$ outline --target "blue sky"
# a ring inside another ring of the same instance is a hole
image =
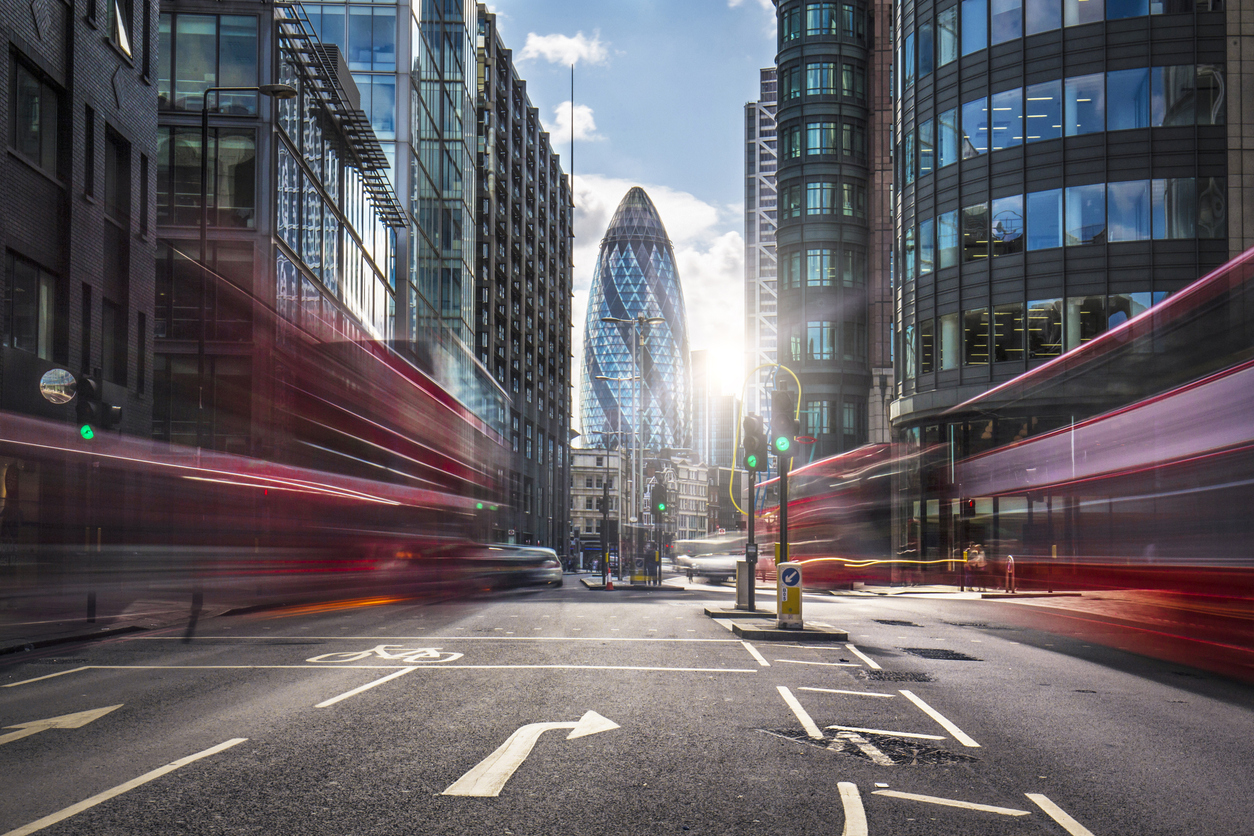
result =
[[[689,317],[692,349],[706,348],[723,360],[720,375],[727,392],[738,388],[743,374],[743,104],[757,98],[759,69],[773,64],[775,49],[774,10],[770,0],[492,0],[487,6],[498,15],[498,27],[561,156],[565,170],[570,171],[570,64],[575,61],[575,351],[577,378],[587,297],[599,243],[616,204],[633,184],[643,186],[654,200],[674,244]]]

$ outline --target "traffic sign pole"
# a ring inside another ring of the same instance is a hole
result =
[[[782,629],[803,629],[801,594],[802,584],[802,564],[788,561],[779,563],[777,570],[777,626]]]

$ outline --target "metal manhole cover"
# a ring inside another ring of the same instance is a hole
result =
[[[941,648],[900,648],[905,652],[922,658],[934,660],[963,661],[982,661],[981,659],[959,652]]]
[[[874,619],[875,622],[884,625],[892,626],[915,627],[923,626],[910,621],[889,619]]]
[[[923,673],[877,670],[859,670],[855,673],[860,677],[869,681],[882,682],[931,682],[936,681],[929,674]]]

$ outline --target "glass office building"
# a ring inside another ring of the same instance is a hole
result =
[[[1247,247],[1241,232],[1230,239],[1228,203],[1231,174],[1243,171],[1239,119],[1229,120],[1230,105],[1242,82],[1239,63],[1225,46],[1230,14],[1217,0],[1199,2],[1087,0],[904,0],[896,21],[895,136],[896,280],[894,288],[897,398],[892,406],[894,426],[912,441],[943,435],[936,421],[940,413],[997,384],[1073,349],[1160,301]]]
[[[644,450],[685,449],[691,447],[689,350],[685,307],[671,243],[656,209],[644,189],[633,187],[620,202],[602,241],[591,290],[585,331],[581,415],[586,446],[604,448],[617,446],[619,432],[635,438]],[[652,324],[634,322],[639,315],[663,320]],[[633,340],[636,333],[642,334],[633,357]],[[634,321],[630,322],[605,322],[605,317]]]

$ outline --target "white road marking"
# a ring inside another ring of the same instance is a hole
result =
[[[842,725],[833,725],[826,728],[855,732],[876,734],[895,737],[912,738],[934,740],[945,740],[944,736],[918,733],[900,732],[867,728],[840,726]]]
[[[845,647],[853,654],[864,661],[870,669],[881,670],[881,666],[872,659],[860,651],[852,644],[846,644]]]
[[[235,738],[173,762],[84,800],[7,833],[2,836],[24,836],[36,832],[70,817],[200,759],[211,756],[246,741],[248,738]]]
[[[292,637],[280,636],[197,636],[186,639],[180,636],[138,636],[128,639],[128,641],[258,641],[273,643],[280,647],[286,641],[419,641],[423,642],[446,641],[486,641],[509,642],[550,641],[577,641],[596,642],[603,641],[626,642],[734,643],[738,643],[738,639],[684,638],[662,637],[583,637],[561,636],[397,636],[390,637],[368,636],[330,636]]]
[[[981,746],[953,723],[907,689],[899,692],[937,722],[957,740],[965,746],[976,748]]]
[[[315,707],[321,708],[328,707],[348,698],[409,673],[417,669],[414,667],[407,667],[396,671],[386,676],[356,688],[318,704]]]
[[[1018,816],[1029,815],[1030,811],[986,805],[951,799],[886,790],[875,790],[873,794],[946,806],[1010,816]]]
[[[33,683],[60,676],[89,669],[91,666],[83,666],[34,678],[12,683],[1,686],[7,688]]]
[[[813,739],[818,740],[824,739],[824,734],[786,686],[777,686],[779,693],[799,720],[809,736]]]
[[[758,669],[698,668],[643,666],[586,665],[575,664],[503,664],[499,665],[478,665],[422,666],[422,670],[484,670],[507,669],[515,670],[528,669],[613,670],[710,673],[757,673]],[[392,665],[338,665],[334,668],[313,664],[307,665],[142,665],[110,665],[88,666],[82,669],[115,670],[287,670],[343,670],[350,669],[387,670],[397,667]],[[405,670],[416,669],[409,665]]]
[[[6,726],[5,728],[12,728],[20,730],[0,736],[0,745],[15,741],[40,732],[55,728],[62,729],[74,729],[79,728],[121,707],[122,704],[64,715],[51,718]]]
[[[837,689],[827,689],[801,686],[798,690],[803,690],[817,692],[841,694],[860,696],[887,698],[892,698],[897,695],[891,694],[886,694],[874,692],[866,692]]]
[[[893,760],[864,738],[852,731],[841,731],[836,734],[837,739],[852,743],[875,763],[880,765],[887,766],[895,765]]]
[[[770,663],[765,659],[753,645],[746,641],[741,642],[744,647],[762,667],[769,667]]]
[[[1068,832],[1072,836],[1094,836],[1091,832],[1074,819],[1043,794],[1035,793],[1025,793],[1025,795]]]
[[[527,758],[542,733],[556,729],[572,729],[567,740],[616,729],[619,725],[593,711],[587,711],[578,722],[546,722],[529,724],[518,729],[498,748],[446,789],[442,794],[455,796],[496,797],[512,775]]]
[[[773,661],[788,663],[813,665],[826,666],[860,667],[857,663],[833,663],[813,661],[782,659],[777,659]]]
[[[838,782],[838,788],[844,812],[844,827],[841,836],[868,836],[868,826],[863,805],[856,785],[850,782]]]

